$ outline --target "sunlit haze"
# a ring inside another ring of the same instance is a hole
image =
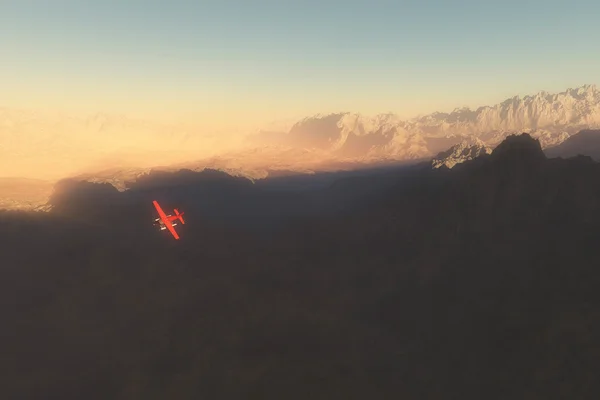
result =
[[[600,54],[596,50],[600,36],[597,26],[600,4],[596,1],[526,1],[506,0],[501,2],[463,1],[304,1],[295,3],[278,1],[63,1],[22,0],[0,2],[0,86],[2,90],[0,106],[9,110],[50,111],[87,120],[103,113],[165,123],[211,139],[192,149],[195,154],[215,154],[240,144],[240,136],[281,123],[289,130],[290,122],[316,114],[353,112],[370,115],[392,112],[402,119],[467,106],[493,105],[515,95],[534,94],[542,90],[554,92],[599,82]],[[22,173],[30,161],[21,158],[19,169],[6,158],[0,176],[35,175]],[[114,133],[135,148],[143,136],[129,135],[126,128]],[[12,133],[29,146],[23,135],[34,135],[35,126]],[[157,134],[152,143],[168,142],[168,137]],[[175,147],[176,159],[182,161],[183,149]]]

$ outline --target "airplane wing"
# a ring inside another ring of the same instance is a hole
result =
[[[172,224],[169,220],[164,212],[156,200],[153,203],[160,217],[164,224],[174,237],[175,239],[179,239],[179,237]]]
[[[171,222],[167,220],[165,223],[165,225],[167,228],[171,233],[174,237],[175,239],[179,239],[179,237],[173,226]]]

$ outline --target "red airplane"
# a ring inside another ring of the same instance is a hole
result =
[[[158,213],[160,218],[156,218],[154,221],[154,225],[159,225],[161,230],[168,229],[174,237],[175,239],[179,239],[179,237],[173,226],[177,225],[177,223],[171,221],[179,220],[183,224],[185,224],[183,217],[183,212],[179,213],[178,209],[174,209],[176,216],[170,215],[166,215],[156,200],[154,200],[153,203]]]

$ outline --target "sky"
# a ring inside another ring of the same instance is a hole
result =
[[[556,92],[586,84],[600,84],[600,31],[597,24],[600,2],[596,0],[491,1],[477,0],[359,1],[267,0],[169,1],[137,0],[0,0],[0,106],[67,110],[81,113],[112,112],[147,118],[198,122],[211,129],[244,129],[273,121],[344,111],[372,114],[394,112],[406,118],[435,111],[450,111],[456,107],[490,105],[516,95],[533,94],[541,90]]]

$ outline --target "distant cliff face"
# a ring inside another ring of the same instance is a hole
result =
[[[459,133],[476,135],[488,142],[493,139],[498,140],[496,132],[509,132],[547,130],[558,132],[565,129],[600,124],[600,90],[594,85],[585,85],[579,88],[572,89],[556,94],[541,92],[535,95],[522,97],[516,96],[496,105],[481,107],[474,111],[467,109],[458,109],[449,114],[443,113],[437,113],[412,121],[411,125],[418,129],[428,128],[433,133],[455,134]]]
[[[477,139],[473,140],[466,140],[453,146],[445,152],[440,152],[432,161],[432,168],[439,168],[443,166],[449,168],[453,168],[455,165],[460,164],[478,157],[485,154],[489,154],[493,151],[481,141]]]
[[[556,94],[541,92],[533,96],[513,97],[493,106],[486,106],[473,110],[466,108],[455,109],[451,114],[437,112],[426,116],[404,121],[392,114],[383,114],[372,117],[351,113],[341,113],[307,118],[296,123],[287,134],[280,136],[280,143],[294,147],[312,147],[333,152],[344,157],[376,155],[407,159],[431,156],[468,138],[479,138],[486,146],[493,147],[502,141],[510,133],[527,132],[540,141],[543,148],[557,145],[579,130],[592,127],[600,126],[600,90],[594,85],[585,85]],[[276,140],[272,134],[269,140]]]

